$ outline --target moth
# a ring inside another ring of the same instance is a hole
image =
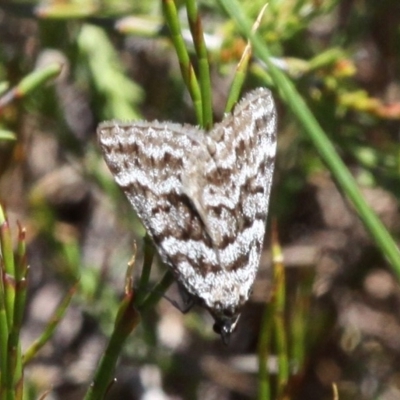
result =
[[[104,158],[117,183],[123,190],[153,241],[162,260],[172,271],[176,279],[192,299],[207,309],[215,320],[214,329],[227,342],[239,319],[241,308],[248,299],[257,273],[262,249],[275,160],[276,146],[277,113],[271,93],[268,89],[258,88],[245,95],[235,108],[208,132],[194,126],[155,121],[151,122],[142,121],[132,122],[108,121],[100,124],[96,132]]]

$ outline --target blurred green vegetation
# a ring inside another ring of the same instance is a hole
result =
[[[239,1],[241,10],[224,1],[196,1],[206,41],[192,41],[185,7],[194,2],[176,0],[177,16],[182,35],[181,50],[171,39],[165,12],[166,1],[5,1],[0,4],[0,200],[12,222],[19,220],[26,230],[30,269],[27,303],[45,282],[56,280],[68,301],[60,305],[55,314],[61,320],[73,291],[72,307],[77,307],[106,338],[119,331],[118,351],[111,351],[115,357],[122,353],[122,363],[138,366],[153,364],[160,367],[166,389],[185,398],[201,398],[198,391],[203,381],[198,360],[205,350],[213,352],[211,325],[201,313],[190,312],[183,320],[196,349],[187,344],[175,351],[160,341],[158,321],[163,317],[162,306],[143,311],[140,325],[136,314],[127,316],[129,323],[118,326],[117,314],[123,315],[135,294],[124,292],[126,266],[133,252],[133,240],[137,241],[135,276],[140,276],[143,259],[142,239],[144,231],[123,195],[104,166],[95,138],[96,123],[106,119],[157,119],[210,126],[211,120],[221,119],[236,68],[248,43],[245,27],[235,11],[253,23],[264,5],[264,1]],[[270,86],[279,101],[279,143],[275,181],[270,213],[278,219],[283,243],[289,241],[291,220],[298,218],[299,196],[315,176],[337,176],[322,154],[331,148],[320,149],[297,113],[303,110],[290,105],[294,98],[273,72],[273,66],[288,77],[293,87],[325,133],[335,155],[339,155],[346,167],[344,173],[354,177],[354,187],[382,188],[397,201],[400,195],[399,168],[399,149],[400,89],[399,85],[400,11],[397,0],[361,1],[270,0],[257,31],[260,46],[253,42],[255,52],[241,72],[245,77],[243,91],[259,86]],[[241,350],[269,357],[274,353],[289,359],[284,376],[271,373],[267,379],[270,386],[259,398],[297,399],[334,398],[329,384],[319,386],[306,374],[309,362],[334,323],[329,312],[316,311],[311,304],[313,269],[305,267],[294,288],[285,293],[285,279],[278,275],[273,300],[265,310],[270,337],[267,348],[253,345],[258,336],[249,333],[249,347]],[[20,398],[22,358],[18,336],[21,322],[17,314],[16,323],[0,321],[2,332],[10,332],[19,354],[12,353],[2,340],[0,358],[7,352],[15,371],[15,377],[9,377],[10,366],[1,364],[1,384],[7,399]],[[396,272],[397,248],[392,240],[398,227],[394,223],[391,233],[380,225],[374,241],[365,245],[381,247],[381,265],[388,259]],[[37,398],[49,388],[27,377],[24,399]],[[379,398],[386,387],[383,380],[369,395],[343,390],[339,398]],[[0,304],[0,318],[20,298],[9,291],[4,298],[9,304]],[[44,328],[43,344],[51,339],[59,323],[57,317]],[[372,233],[377,221],[368,222],[369,214],[355,202],[355,208]],[[160,268],[152,271],[151,284],[160,280],[164,271]],[[304,387],[314,384],[316,397],[301,394]],[[148,281],[139,297],[143,300],[152,290]],[[11,262],[2,249],[2,271]],[[189,356],[193,373],[188,373],[183,360]],[[29,362],[41,354],[30,348]],[[137,325],[135,333],[126,343],[126,334]],[[112,377],[114,360],[105,368]],[[187,384],[174,385],[184,375]],[[245,398],[255,397],[254,392],[240,394]],[[190,64],[199,82],[188,72]],[[23,322],[29,323],[28,308]],[[341,185],[343,195],[352,196]],[[264,377],[260,375],[258,383],[262,387]],[[271,53],[269,59],[261,46]],[[20,238],[18,258],[22,254]],[[16,395],[10,387],[16,383]],[[93,374],[88,378],[84,393]]]

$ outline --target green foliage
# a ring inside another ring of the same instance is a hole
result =
[[[104,237],[98,247],[110,256],[100,265],[84,257],[90,223],[80,216],[79,222],[63,219],[65,209],[59,206],[57,193],[52,198],[29,160],[29,142],[41,138],[43,146],[50,141],[58,145],[54,163],[55,171],[65,162],[73,166],[91,195],[83,213],[89,214],[105,191],[109,202],[105,208],[118,219],[117,226],[125,231],[133,230],[137,239],[145,233],[105,169],[94,141],[95,124],[104,119],[140,119],[142,103],[144,112],[162,119],[164,108],[173,103],[175,115],[189,122],[184,112],[187,106],[182,100],[184,85],[192,100],[195,118],[199,125],[209,128],[213,122],[213,101],[220,88],[215,82],[230,75],[229,85],[221,85],[224,96],[229,99],[221,110],[229,111],[244,89],[253,86],[270,86],[281,101],[278,167],[279,188],[272,199],[272,211],[281,221],[290,219],[299,194],[310,177],[325,171],[333,176],[344,195],[348,197],[393,271],[400,275],[399,252],[391,234],[371,210],[358,189],[358,185],[381,186],[398,199],[400,195],[398,125],[400,114],[399,101],[386,102],[383,95],[359,71],[366,68],[360,58],[367,47],[361,44],[379,14],[389,15],[387,9],[394,2],[357,2],[344,19],[341,1],[270,0],[255,34],[251,27],[264,5],[263,1],[175,1],[169,0],[134,2],[125,0],[87,1],[31,2],[32,7],[24,8],[20,2],[8,2],[4,10],[29,32],[35,26],[35,35],[4,35],[0,47],[0,201],[17,213],[32,236],[31,247],[44,242],[45,251],[40,262],[48,274],[65,283],[65,297],[38,339],[23,353],[20,338],[26,302],[27,261],[25,231],[18,227],[18,238],[14,246],[5,214],[0,208],[1,279],[0,284],[0,393],[1,399],[38,398],[34,390],[29,395],[22,371],[52,338],[71,301],[90,315],[110,340],[86,399],[101,399],[107,390],[129,334],[134,330],[136,334],[130,346],[138,364],[145,361],[163,364],[166,374],[178,367],[157,345],[156,325],[151,314],[172,280],[170,274],[159,274],[154,285],[150,273],[154,252],[146,239],[142,258],[140,242],[136,263],[140,275],[137,293],[131,290],[132,263],[126,274],[124,291],[122,280],[132,249],[132,239],[113,248]],[[295,300],[291,302],[286,299],[283,264],[275,262],[275,290],[272,301],[265,309],[258,350],[260,398],[288,398],[296,371],[300,374],[323,329],[317,324],[327,324],[322,315],[315,324],[310,317],[310,274],[299,280]],[[390,59],[396,67],[386,75],[398,70],[399,32],[389,26],[382,50],[383,70]],[[154,61],[140,47],[156,46],[152,54],[160,65],[156,76],[143,78]],[[49,64],[36,63],[48,46],[61,58]],[[270,374],[265,362],[274,351],[278,356],[279,374]],[[196,336],[206,339],[201,323],[192,323]],[[15,185],[11,175],[20,169],[26,170]],[[87,111],[73,120],[71,103],[77,109]],[[86,118],[91,119],[79,133],[75,126]],[[43,147],[45,162],[51,163],[50,151]],[[179,69],[182,77],[178,83],[174,77]],[[396,87],[394,78],[386,87]],[[24,21],[28,8],[29,24]],[[13,26],[10,32],[21,32]],[[129,40],[136,39],[131,49]],[[68,95],[79,92],[76,98]]]

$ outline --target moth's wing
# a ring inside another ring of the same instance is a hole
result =
[[[217,258],[210,238],[205,228],[202,216],[198,213],[189,193],[182,184],[182,174],[186,171],[195,169],[191,164],[195,159],[196,167],[201,171],[203,163],[209,163],[210,156],[204,146],[204,132],[194,127],[168,123],[154,122],[150,123],[144,122],[123,123],[115,121],[101,123],[97,131],[100,144],[105,160],[117,183],[122,188],[154,242],[163,261],[171,266],[176,276],[190,293],[200,297],[198,281],[210,270],[217,267]]]
[[[194,153],[188,155],[189,163],[182,176],[183,190],[192,200],[196,210],[205,226],[205,230],[211,239],[211,245],[216,255],[218,263],[214,268],[208,268],[208,273],[197,280],[197,292],[214,316],[221,331],[230,331],[236,322],[241,307],[248,298],[258,268],[265,230],[265,224],[271,187],[276,147],[276,109],[270,92],[266,89],[257,89],[244,97],[235,108],[232,114],[226,115],[223,121],[215,126],[204,138],[204,146],[209,156],[203,159],[201,169],[195,159],[199,157]]]
[[[265,224],[272,181],[276,148],[276,110],[270,90],[260,88],[249,93],[238,103],[232,114],[228,114],[221,123],[215,125],[206,141],[213,162],[206,163],[204,174],[199,179],[203,188],[198,195],[198,208],[203,211],[208,229],[212,234],[213,242],[219,249],[218,256],[222,269],[229,271],[238,271],[236,278],[252,284],[259,262],[265,230]]]

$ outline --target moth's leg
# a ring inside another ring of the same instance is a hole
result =
[[[182,284],[176,282],[179,294],[178,299],[174,299],[167,294],[162,292],[162,297],[174,306],[178,310],[185,314],[195,305],[196,301],[195,297],[186,290]],[[155,292],[153,288],[142,288],[142,291],[148,293]]]
[[[188,292],[186,288],[180,283],[178,282],[177,284],[180,295],[182,302],[182,307],[177,307],[181,312],[185,314],[186,313],[195,305],[196,301],[194,296]]]

